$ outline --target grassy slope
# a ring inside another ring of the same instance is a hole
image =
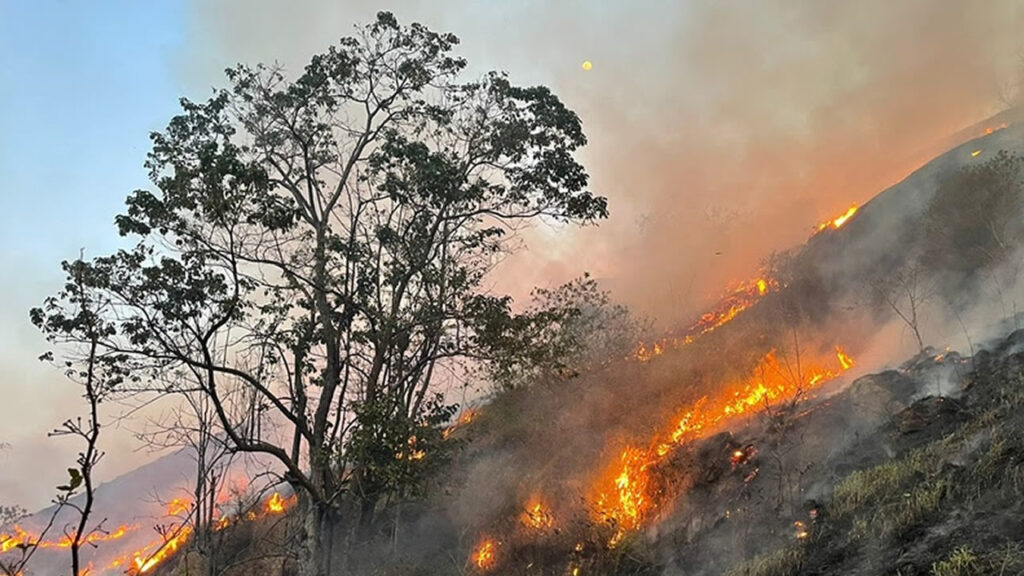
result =
[[[959,399],[924,397],[896,415],[882,432],[895,438],[896,453],[889,461],[848,474],[837,483],[821,521],[813,528],[809,538],[779,548],[734,568],[730,574],[749,576],[891,574],[905,576],[931,574],[936,576],[1024,574],[1024,354],[1018,350],[1024,342],[1024,333],[1018,331],[992,351],[976,355],[973,370],[961,377],[963,393]]]

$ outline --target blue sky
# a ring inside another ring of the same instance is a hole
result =
[[[0,383],[6,402],[0,403],[0,440],[13,444],[10,452],[0,456],[0,469],[27,466],[61,470],[76,449],[71,442],[46,441],[45,432],[76,412],[78,397],[53,368],[33,361],[47,346],[28,320],[27,310],[55,291],[63,279],[58,262],[76,257],[80,248],[95,256],[116,248],[120,240],[111,224],[127,193],[148,183],[143,163],[149,147],[148,134],[163,127],[179,106],[178,55],[185,39],[185,8],[168,2],[81,2],[0,0],[0,278]],[[34,504],[41,494],[39,486],[18,485],[12,475],[0,474],[0,501]],[[55,475],[42,486],[54,486],[61,476]]]
[[[0,115],[0,202],[4,226],[0,227],[0,267],[7,270],[40,264],[53,271],[58,259],[75,256],[79,248],[102,251],[112,247],[110,220],[129,190],[147,184],[142,164],[148,147],[148,133],[164,124],[176,108],[179,89],[175,82],[174,57],[183,42],[184,10],[169,3],[145,2],[50,2],[3,2],[0,20],[0,82],[4,95]]]

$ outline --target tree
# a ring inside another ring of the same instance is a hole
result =
[[[431,429],[448,408],[431,401],[435,382],[448,362],[480,358],[479,329],[507,300],[481,292],[481,283],[495,261],[510,248],[507,231],[539,218],[588,224],[607,215],[606,200],[586,190],[588,175],[572,154],[586,142],[579,118],[545,87],[515,87],[503,74],[491,73],[472,83],[457,81],[466,62],[452,54],[458,38],[417,25],[401,26],[390,13],[380,13],[374,22],[313,59],[293,81],[278,68],[238,66],[228,71],[229,86],[202,104],[182,99],[183,110],[154,140],[147,164],[156,190],[135,190],[117,221],[119,233],[137,238],[136,247],[65,267],[81,267],[87,289],[114,304],[97,347],[141,389],[174,371],[186,372],[210,400],[231,449],[274,457],[299,495],[304,520],[301,574],[318,576],[346,569],[332,564],[333,528],[343,516],[351,524],[371,522],[388,486],[373,463],[394,447],[394,422]],[[62,293],[37,312],[40,325],[62,329],[68,300]],[[286,438],[261,432],[263,418],[288,431]],[[430,452],[416,462],[431,462]]]
[[[925,351],[925,344],[921,333],[920,324],[922,310],[935,295],[934,281],[914,257],[903,264],[876,274],[869,282],[872,294],[876,301],[888,308],[905,323],[914,336],[920,353]]]
[[[114,328],[104,320],[104,315],[113,312],[108,301],[88,289],[85,278],[87,270],[80,258],[76,263],[65,267],[69,279],[60,295],[64,305],[60,313],[48,316],[42,309],[32,310],[32,321],[46,334],[49,343],[70,344],[73,348],[67,352],[65,376],[81,385],[88,408],[87,418],[68,419],[49,435],[54,436],[70,436],[80,439],[86,446],[76,459],[77,467],[69,468],[69,483],[56,488],[59,492],[57,510],[67,507],[75,511],[78,522],[64,527],[64,535],[68,542],[72,563],[72,576],[79,576],[82,572],[80,552],[90,535],[103,531],[102,521],[93,527],[89,526],[94,504],[94,469],[104,455],[99,448],[101,425],[99,418],[99,406],[112,390],[123,379],[124,373],[116,360],[101,354],[99,341]],[[53,353],[46,352],[41,360],[53,360]],[[81,488],[81,501],[74,498]],[[52,312],[57,309],[48,305],[47,311]]]
[[[492,360],[484,366],[487,379],[501,389],[510,390],[538,382],[574,377],[583,371],[625,356],[635,349],[648,327],[644,320],[636,317],[626,307],[612,302],[610,293],[601,289],[594,279],[586,274],[553,289],[538,288],[533,291],[531,304],[521,313],[513,314],[508,306],[492,316],[481,334],[481,342]]]
[[[7,550],[10,539],[20,554],[13,559],[0,559],[0,573],[11,576],[21,575],[65,508],[75,511],[76,520],[62,527],[71,557],[71,576],[83,575],[80,551],[93,534],[104,532],[103,521],[90,526],[94,503],[94,469],[103,456],[99,448],[100,429],[99,406],[111,391],[124,377],[118,364],[100,354],[99,341],[111,328],[102,318],[110,311],[103,300],[94,299],[84,280],[85,267],[79,263],[65,266],[69,280],[59,295],[64,304],[61,313],[47,317],[47,312],[55,312],[56,300],[52,300],[45,309],[34,309],[31,315],[33,322],[43,330],[50,342],[70,345],[64,365],[66,376],[81,385],[88,408],[87,416],[67,420],[49,436],[74,436],[84,442],[85,448],[78,454],[75,467],[68,468],[69,482],[58,487],[53,509],[43,528],[34,538],[24,533],[14,537],[4,534],[0,535],[0,542]],[[17,507],[0,507],[0,527],[26,516],[24,509]],[[53,354],[47,351],[39,360],[53,361]]]
[[[1024,159],[1001,150],[994,158],[980,165],[968,165],[949,175],[940,182],[923,218],[923,247],[922,263],[931,271],[950,272],[969,277],[976,271],[1003,263],[1017,248],[1024,229],[1021,218],[1024,211],[1024,189],[1021,178]]]
[[[21,506],[10,504],[0,504],[0,529],[14,523],[27,515],[27,511]],[[9,449],[10,445],[4,442],[0,442],[0,452]]]
[[[217,564],[222,537],[216,529],[218,518],[218,495],[222,489],[234,459],[229,447],[225,445],[210,398],[196,390],[194,383],[180,382],[181,386],[169,386],[180,391],[182,403],[162,416],[160,420],[152,422],[152,429],[138,437],[152,448],[158,450],[174,448],[187,450],[195,464],[194,483],[192,487],[191,505],[183,515],[182,526],[190,526],[192,535],[188,544],[205,559],[206,574],[213,576],[219,573]]]

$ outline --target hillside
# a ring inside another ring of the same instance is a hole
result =
[[[631,575],[938,574],[1024,574],[1024,552],[1014,540],[1024,527],[1024,435],[1018,414],[1024,399],[1024,332],[1014,331],[1013,316],[989,310],[987,279],[965,281],[973,302],[955,310],[971,327],[936,321],[926,339],[938,348],[967,338],[959,352],[925,349],[907,361],[906,331],[888,310],[865,302],[866,278],[895,276],[925,239],[922,220],[939,187],[965,166],[984,165],[1001,151],[1024,152],[1024,125],[1014,124],[968,139],[872,199],[841,225],[826,226],[785,258],[728,294],[710,317],[648,343],[629,358],[610,361],[570,379],[546,381],[499,394],[461,415],[444,436],[460,448],[452,465],[432,479],[427,493],[387,503],[358,544],[353,543],[354,522],[346,519],[338,532],[336,562],[339,572],[387,576],[451,574],[624,576]],[[152,527],[167,519],[163,507],[141,504],[186,484],[187,456],[180,453],[100,487],[100,515],[140,536],[96,543],[95,575],[123,573],[118,559],[152,540]],[[222,530],[219,574],[292,574],[299,518],[259,516]],[[142,571],[157,574],[203,573],[211,564],[198,554],[178,554]],[[950,311],[936,307],[933,316],[945,319]],[[24,523],[31,530],[46,513]]]

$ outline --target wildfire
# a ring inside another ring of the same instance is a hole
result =
[[[639,344],[633,355],[633,359],[642,362],[646,362],[670,349],[677,349],[692,343],[699,337],[711,332],[732,320],[755,304],[767,294],[780,288],[779,282],[773,278],[762,276],[751,280],[737,284],[725,294],[712,310],[705,313],[680,336],[665,338],[648,346],[643,343]]]
[[[14,535],[0,534],[0,553],[5,553],[17,547],[34,547],[43,549],[50,548],[70,548],[73,542],[71,536],[65,535],[55,541],[45,541],[36,536],[32,535],[17,525],[13,526]],[[95,531],[84,536],[81,540],[81,544],[93,544],[121,539],[128,533],[137,529],[139,525],[122,525],[111,531]]]
[[[713,398],[705,397],[683,412],[669,432],[655,436],[647,447],[628,446],[621,452],[617,461],[599,482],[594,509],[599,519],[614,526],[617,531],[609,545],[614,545],[627,532],[639,528],[656,510],[664,497],[656,488],[656,483],[651,472],[675,447],[696,439],[730,419],[738,417],[775,402],[785,400],[798,401],[809,390],[835,377],[853,366],[853,361],[841,348],[836,347],[835,359],[828,364],[838,364],[838,369],[808,362],[800,370],[780,360],[773,350],[760,361],[753,375],[719,396]],[[734,460],[743,458],[744,452],[738,451],[731,456]]]
[[[285,512],[286,503],[285,499],[277,492],[274,493],[268,500],[265,506],[265,509],[268,514],[279,514]]]
[[[174,498],[167,504],[167,516],[176,516],[187,515],[191,509],[192,504],[190,501],[180,498]]]
[[[166,535],[162,541],[148,546],[133,554],[130,574],[145,574],[174,554],[187,542],[193,531],[190,525],[182,525],[177,531]],[[111,567],[118,567],[122,564],[122,560],[115,560]],[[154,552],[148,553],[155,548]]]
[[[770,291],[778,289],[779,285],[777,281],[771,278],[760,277],[750,281],[740,283],[720,301],[716,308],[704,314],[689,330],[690,335],[703,335],[727,323],[751,306]]]
[[[496,543],[492,540],[488,538],[482,542],[474,552],[472,556],[472,561],[475,567],[481,571],[490,571],[496,566],[496,557],[495,555]]]
[[[416,436],[411,436],[407,442],[409,448],[407,453],[403,451],[396,453],[395,458],[399,460],[406,458],[410,460],[422,460],[425,456],[425,452],[421,449],[417,448],[417,440]]]
[[[538,500],[534,500],[533,504],[527,504],[522,515],[521,519],[524,525],[531,528],[539,530],[547,529],[552,527],[554,523],[554,515]]]
[[[149,573],[157,566],[161,564],[187,544],[193,533],[194,529],[192,525],[183,523],[176,528],[163,533],[159,539],[139,549],[112,561],[108,567],[113,569],[126,567],[129,574],[136,575]],[[252,520],[271,515],[281,514],[296,503],[297,496],[284,497],[278,492],[274,492],[263,505],[262,511],[258,512],[251,511],[243,515],[245,519]],[[189,512],[192,508],[192,502],[186,499],[176,498],[169,503],[166,510],[169,517],[177,516],[183,512]],[[213,531],[220,531],[235,522],[231,517],[225,516],[214,520]],[[124,527],[100,539],[107,540],[122,536],[125,532],[137,528],[137,526]]]
[[[819,232],[829,228],[834,229],[839,229],[855,215],[859,208],[855,203],[841,215],[833,219],[827,221],[819,225],[818,230]]]
[[[1007,127],[1007,123],[1005,122],[993,127],[985,127],[985,135],[989,135],[999,130],[1003,129]]]
[[[13,525],[14,535],[6,534],[0,534],[0,553],[5,553],[19,546],[32,546],[35,542],[30,534],[29,534],[17,525]]]
[[[466,409],[456,422],[448,427],[442,432],[442,436],[444,439],[448,439],[450,435],[458,429],[472,422],[478,414],[478,410]]]
[[[842,370],[847,370],[854,365],[854,360],[846,354],[843,351],[839,346],[835,347],[837,358],[840,363]]]

